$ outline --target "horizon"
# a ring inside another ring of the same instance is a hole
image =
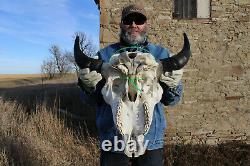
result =
[[[97,49],[99,48],[99,11],[97,6],[93,0],[76,0],[72,1],[68,0],[56,0],[52,1],[48,0],[27,0],[21,2],[17,0],[10,1],[6,0],[2,0],[0,6],[0,65],[0,74],[41,74],[40,69],[42,62],[51,56],[49,49],[54,44],[59,46],[62,51],[72,51],[74,39],[73,38],[74,33],[79,31],[84,32],[89,39],[93,42]]]

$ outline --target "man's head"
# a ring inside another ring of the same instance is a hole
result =
[[[134,5],[125,6],[127,7],[123,8],[121,21],[120,26],[121,29],[120,38],[125,42],[132,45],[137,44],[141,44],[145,42],[146,38],[146,34],[148,27],[146,12],[143,6],[132,4]]]

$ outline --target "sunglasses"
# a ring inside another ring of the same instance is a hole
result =
[[[122,22],[123,22],[124,25],[132,25],[133,23],[133,22],[137,25],[143,25],[146,21],[147,20],[143,17],[127,17],[125,18],[124,18]]]

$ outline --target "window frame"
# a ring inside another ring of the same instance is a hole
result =
[[[199,7],[201,7],[199,3],[204,0],[173,0],[173,8],[172,17],[173,19],[182,20],[202,19],[211,19],[211,0],[208,0],[207,12],[206,10],[205,13],[200,13]],[[199,12],[199,16],[198,18],[198,14]],[[204,6],[203,7],[204,9]]]

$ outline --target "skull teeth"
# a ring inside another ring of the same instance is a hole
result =
[[[122,111],[121,113],[122,109],[122,101],[120,100],[117,105],[116,118],[116,122],[117,128],[120,133],[120,134],[124,136],[125,135],[123,131],[123,126],[124,124],[122,122],[121,117],[122,119],[121,115]],[[150,117],[149,106],[147,102],[145,102],[143,103],[144,111],[145,118],[144,127],[144,133],[145,135],[148,131],[150,127]]]
[[[117,105],[116,116],[116,122],[117,128],[121,135],[124,135],[122,128],[123,128],[123,125],[121,121],[121,116],[122,106],[122,102],[123,101],[119,100]]]
[[[144,133],[145,135],[148,131],[150,126],[149,113],[150,115],[149,111],[149,107],[147,102],[144,102],[143,104],[145,117],[144,128]]]

